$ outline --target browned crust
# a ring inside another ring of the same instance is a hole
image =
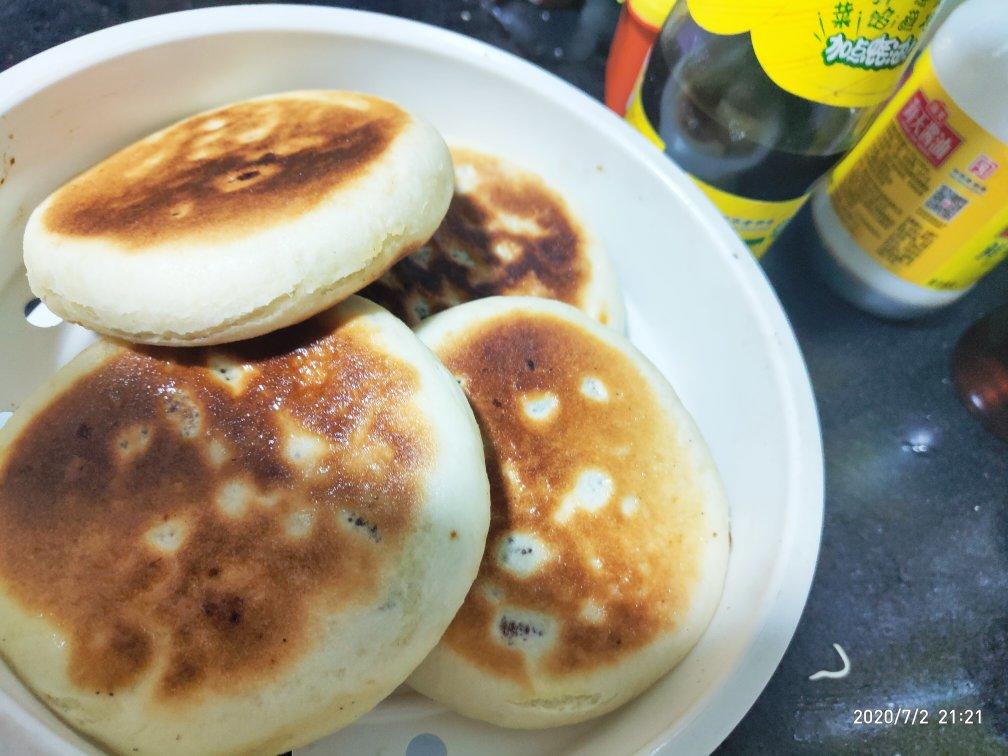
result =
[[[526,295],[546,297],[582,307],[591,276],[586,236],[563,199],[531,173],[510,169],[494,157],[463,149],[451,150],[456,169],[472,171],[477,181],[469,191],[456,190],[446,217],[428,245],[390,269],[383,277],[361,292],[415,327],[423,318],[463,302],[494,295]]]
[[[588,671],[617,661],[674,628],[696,582],[701,542],[710,533],[696,533],[702,518],[702,503],[692,471],[684,466],[677,432],[632,359],[573,324],[548,314],[511,313],[478,325],[436,351],[464,387],[484,435],[492,504],[491,526],[479,577],[444,638],[447,646],[475,665],[495,675],[530,686],[532,674],[557,677]],[[534,611],[554,618],[558,629],[557,642],[535,662],[501,640],[501,607]],[[613,488],[607,504],[596,512],[578,511],[562,524],[554,518],[585,469],[599,469],[611,477]],[[497,554],[509,533],[532,534],[547,546],[550,556],[535,573],[524,577],[500,566]],[[559,402],[552,421],[533,421],[523,413],[522,398],[553,392]],[[601,381],[608,388],[608,402],[588,399],[580,389],[586,375]],[[640,506],[632,515],[621,510],[621,500],[633,495]],[[591,602],[602,614],[598,621],[584,618],[585,602]],[[505,466],[511,465],[518,480],[510,479]]]
[[[0,473],[0,581],[26,611],[46,615],[69,641],[69,679],[85,692],[110,696],[152,673],[162,702],[185,700],[198,691],[241,691],[284,670],[306,653],[318,636],[318,615],[380,598],[384,568],[399,556],[404,536],[413,528],[433,450],[428,428],[413,400],[420,379],[412,367],[376,348],[372,329],[358,318],[331,328],[316,321],[225,349],[124,350],[73,384],[34,417],[5,450]],[[322,453],[295,461],[289,454],[291,432],[319,441]],[[167,528],[183,534],[176,552],[159,547],[152,537]],[[226,486],[239,484],[238,510],[224,508]],[[305,533],[287,529],[304,511],[313,517]]]
[[[336,96],[312,96],[285,96],[239,103],[187,119],[120,151],[70,182],[57,192],[41,221],[50,232],[64,236],[107,239],[135,253],[173,240],[196,239],[209,242],[236,238],[305,214],[338,189],[367,172],[410,120],[402,110],[380,99],[358,95],[347,96],[361,107],[352,107]]]

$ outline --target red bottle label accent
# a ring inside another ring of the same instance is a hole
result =
[[[898,113],[897,120],[905,136],[936,169],[962,144],[963,138],[947,124],[948,110],[942,101],[935,99],[929,101],[926,95],[918,88]]]

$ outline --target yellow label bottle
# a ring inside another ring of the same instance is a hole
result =
[[[1000,0],[971,0],[955,11],[937,32],[932,45],[915,64],[914,71],[852,152],[840,163],[813,201],[813,216],[830,256],[824,267],[843,295],[880,314],[899,317],[926,312],[957,299],[1008,254],[1008,102],[988,85],[1008,79],[1008,7]]]
[[[680,0],[666,21],[628,108],[626,119],[686,170],[696,181],[754,253],[760,256],[807,198],[811,185],[841,158],[867,126],[879,103],[893,90],[939,0]]]

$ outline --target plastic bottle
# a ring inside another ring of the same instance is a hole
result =
[[[626,114],[626,118],[690,174],[758,257],[807,198],[812,184],[839,160],[865,130],[884,99],[894,90],[939,0],[680,0],[666,20]]]
[[[813,218],[827,250],[818,259],[827,278],[841,295],[858,306],[885,317],[904,318],[923,314],[957,300],[1008,253],[1008,51],[1008,3],[1003,0],[967,0],[948,17],[916,64],[911,75],[852,153],[837,167],[827,183],[817,189],[813,202]]]
[[[620,14],[608,55],[605,74],[605,104],[619,115],[623,116],[647,56],[675,0],[626,0]]]

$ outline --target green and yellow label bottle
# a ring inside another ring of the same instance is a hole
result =
[[[627,111],[626,119],[690,174],[758,258],[808,197],[812,185],[851,148],[891,91],[895,88],[940,0],[679,0],[663,26]]]

